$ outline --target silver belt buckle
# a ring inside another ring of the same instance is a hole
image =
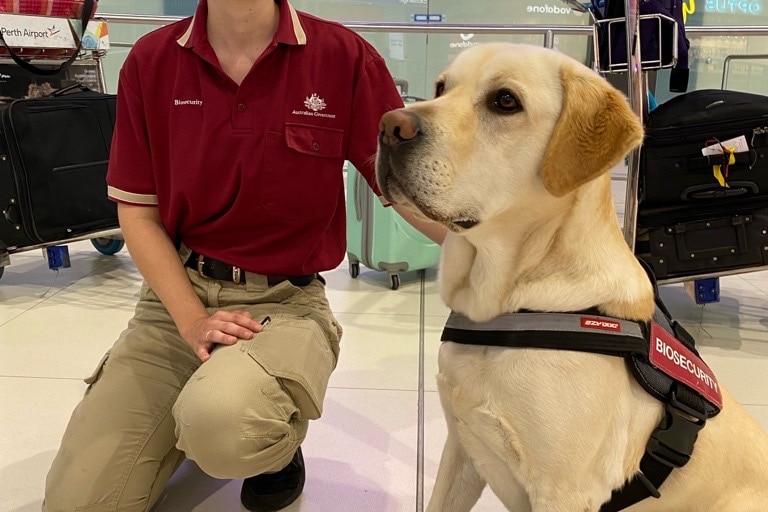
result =
[[[239,284],[241,281],[241,270],[239,267],[233,266],[232,269],[232,279],[235,284]]]
[[[208,275],[207,277],[203,272],[204,260],[204,256],[202,255],[198,255],[196,269],[198,274],[203,278],[208,279]]]

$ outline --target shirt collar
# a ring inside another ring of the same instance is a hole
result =
[[[306,35],[297,12],[291,4],[286,0],[275,0],[280,6],[280,16],[279,23],[274,38],[274,42],[292,45],[305,45],[307,40]],[[177,43],[181,46],[187,48],[194,48],[206,34],[207,6],[207,0],[200,0],[197,8],[186,31],[177,39]]]

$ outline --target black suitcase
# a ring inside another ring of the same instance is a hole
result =
[[[768,265],[768,198],[754,198],[750,200],[728,199],[697,206],[659,208],[639,211],[635,250],[637,255],[651,266],[656,277],[662,279],[699,276]]]
[[[51,243],[118,227],[116,205],[107,198],[106,174],[115,116],[116,96],[78,88],[68,88],[42,98],[16,100],[0,107],[0,206],[2,213],[0,220],[0,249],[12,249]]]
[[[723,198],[747,198],[768,194],[768,96],[721,90],[700,90],[678,96],[659,106],[648,115],[644,145],[641,152],[640,175],[640,204],[648,207],[689,204]],[[734,154],[736,162],[725,169],[722,155],[704,156],[701,149],[718,141],[724,142],[744,135],[749,151]],[[721,186],[714,174],[712,167],[721,163],[721,172],[727,175],[728,188]]]

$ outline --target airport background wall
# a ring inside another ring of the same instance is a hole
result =
[[[296,8],[327,18],[342,21],[412,22],[417,15],[439,15],[445,23],[486,24],[590,25],[590,16],[575,11],[562,0],[367,0],[291,0]],[[507,36],[468,33],[457,34],[362,33],[385,58],[393,74],[408,81],[410,95],[431,98],[434,77],[462,50],[479,43],[498,40],[542,44],[544,36]],[[691,71],[690,90],[720,87],[724,59],[731,54],[768,54],[768,37],[735,35],[718,37],[691,37],[690,63]],[[685,0],[686,26],[731,26],[768,25],[768,0]],[[101,0],[98,7],[101,12],[183,16],[192,14],[198,0]],[[768,60],[732,62],[728,88],[768,94]],[[591,41],[579,36],[555,36],[554,48],[588,64],[592,61]],[[112,41],[131,42],[155,26],[112,24],[110,29]],[[115,91],[117,73],[128,49],[114,48],[106,59],[105,68],[109,90]],[[667,71],[660,71],[657,77],[656,97],[661,102],[672,96],[667,87]]]

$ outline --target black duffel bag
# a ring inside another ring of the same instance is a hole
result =
[[[0,249],[12,249],[52,243],[118,227],[116,204],[107,198],[106,174],[115,119],[116,96],[88,90],[79,85],[57,91],[46,97],[16,100],[0,107],[0,209]]]

